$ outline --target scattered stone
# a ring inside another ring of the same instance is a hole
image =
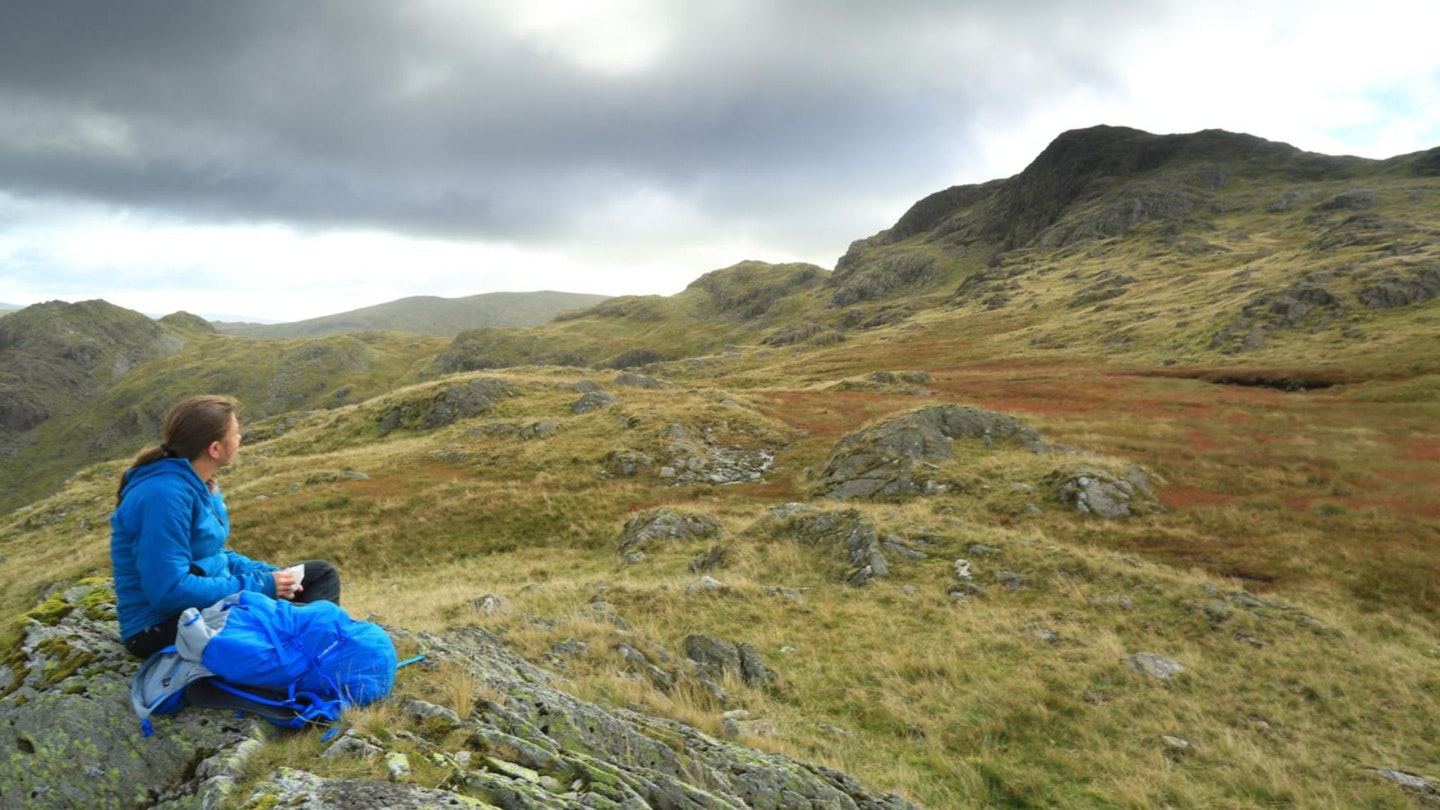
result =
[[[633,515],[619,533],[617,553],[622,554],[638,550],[657,542],[675,541],[680,542],[721,537],[723,529],[718,519],[703,513],[684,512],[667,507],[657,507]]]
[[[582,655],[589,650],[589,643],[573,638],[567,638],[553,644],[550,649],[553,654],[572,658]]]
[[[663,383],[649,376],[633,372],[621,372],[615,376],[612,382],[616,385],[648,389],[659,389],[665,387]]]
[[[601,460],[604,475],[617,478],[634,477],[653,466],[655,460],[648,455],[638,450],[628,449],[611,451]]]
[[[723,724],[727,736],[734,738],[745,736],[758,737],[772,737],[777,735],[778,731],[773,721],[765,719],[757,720],[746,720],[724,719]]]
[[[404,711],[416,718],[423,721],[437,720],[453,728],[458,728],[462,723],[460,716],[452,709],[416,699],[407,700],[403,707]]]
[[[1000,548],[979,543],[972,543],[967,548],[967,552],[971,555],[977,557],[986,557],[998,555],[1000,552]]]
[[[348,757],[369,758],[378,756],[384,753],[382,748],[374,744],[351,729],[347,731],[324,751],[320,754],[321,758],[330,759],[341,757]]]
[[[1094,597],[1089,600],[1092,604],[1111,607],[1127,611],[1133,609],[1134,605],[1132,597],[1125,595],[1103,595],[1105,596]]]
[[[1268,604],[1267,602],[1244,593],[1233,594],[1228,597],[1230,601],[1248,608],[1254,609],[1264,607]]]
[[[1048,644],[1056,644],[1060,641],[1060,637],[1053,631],[1044,627],[1030,630],[1027,635],[1038,639]]]
[[[523,442],[535,439],[544,439],[552,437],[562,430],[562,425],[559,421],[547,420],[542,420],[522,428],[517,435]]]
[[[1235,635],[1235,639],[1241,642],[1258,649],[1262,649],[1268,646],[1267,642],[1243,633],[1237,632]]]
[[[1177,759],[1195,752],[1195,747],[1193,743],[1186,739],[1177,736],[1167,735],[1162,735],[1161,742],[1167,756],[1172,759]]]
[[[620,630],[628,633],[634,630],[633,625],[618,614],[610,603],[601,601],[591,603],[591,612],[596,618],[610,623]]]
[[[797,590],[785,587],[775,586],[766,586],[762,590],[766,595],[777,596],[791,600],[797,603],[803,604],[804,600],[802,593]]]
[[[390,752],[385,755],[386,767],[390,780],[396,782],[408,782],[413,774],[407,755],[401,752]]]
[[[685,638],[683,643],[686,657],[696,663],[699,674],[719,680],[727,673],[737,676],[742,676],[741,664],[739,651],[736,645],[724,640],[701,634],[691,634]]]
[[[1195,610],[1206,618],[1210,623],[1218,625],[1230,619],[1232,614],[1230,607],[1222,601],[1212,600],[1196,606]]]
[[[768,516],[757,524],[761,529],[779,537],[790,538],[804,545],[838,550],[842,554],[845,568],[842,578],[853,587],[862,587],[875,577],[889,576],[888,564],[881,550],[877,532],[868,519],[855,509],[839,511],[820,510],[806,504],[791,503],[771,509]]]
[[[758,650],[751,644],[747,642],[741,642],[737,648],[740,659],[742,678],[748,685],[762,685],[773,682],[778,679],[778,674],[764,665]]]
[[[954,560],[953,569],[956,577],[961,580],[973,580],[973,573],[971,563],[967,560],[962,558]]]
[[[836,736],[848,738],[852,738],[856,736],[855,732],[851,731],[835,726],[827,724],[821,724],[816,727],[821,730]]]
[[[347,479],[359,481],[366,481],[371,480],[372,477],[363,472],[355,470],[346,470],[341,474]]]
[[[657,666],[641,651],[627,644],[621,643],[614,646],[614,650],[626,660],[632,670],[647,676],[653,685],[664,691],[670,691],[674,685],[674,676]]]
[[[1028,578],[1015,572],[1007,571],[1001,571],[997,577],[1000,583],[1004,585],[1008,590],[1015,591],[1022,590],[1028,586]]]
[[[1184,670],[1184,666],[1171,659],[1154,653],[1142,652],[1131,655],[1128,660],[1130,666],[1142,674],[1160,680],[1165,680]]]
[[[473,608],[484,617],[492,617],[500,615],[507,615],[511,613],[511,606],[503,597],[495,594],[485,594],[472,598],[471,603]]]
[[[725,560],[727,551],[724,545],[716,544],[692,559],[688,566],[690,571],[697,573],[710,570],[720,566]]]
[[[930,555],[922,551],[915,549],[899,540],[897,536],[892,535],[882,543],[884,550],[891,552],[899,556],[910,559],[919,560],[928,559]]]
[[[571,411],[577,415],[616,405],[621,401],[615,396],[605,391],[592,391],[585,394],[571,405]]]
[[[952,586],[947,591],[947,595],[951,601],[957,604],[966,604],[973,592],[970,590],[960,586]]]
[[[1149,486],[1147,474],[1137,466],[1132,466],[1119,474],[1091,466],[1086,465],[1051,472],[1045,479],[1058,499],[1065,503],[1073,504],[1078,512],[1105,518],[1119,518],[1154,511],[1160,505]]]
[[[426,456],[440,461],[459,464],[465,462],[468,458],[468,454],[462,449],[460,445],[452,443],[443,448],[439,448],[427,451]]]
[[[1423,803],[1432,804],[1440,803],[1440,788],[1419,776],[1405,772],[1391,769],[1366,769],[1367,772],[1394,783],[1419,796]]]
[[[686,591],[687,594],[694,594],[702,592],[709,592],[721,590],[725,587],[721,582],[707,575],[694,582],[687,586]]]

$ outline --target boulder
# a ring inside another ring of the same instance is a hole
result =
[[[718,519],[703,513],[684,512],[666,507],[658,507],[640,512],[630,518],[620,532],[617,554],[623,555],[665,542],[680,542],[719,538],[724,531]]]
[[[592,391],[584,394],[571,405],[571,411],[576,414],[581,414],[619,404],[619,398],[605,391]]]
[[[892,500],[945,490],[949,485],[934,478],[934,465],[953,459],[953,440],[979,441],[988,447],[1002,441],[1033,452],[1042,452],[1046,447],[1037,432],[1014,417],[972,407],[947,404],[926,407],[880,421],[841,439],[827,457],[817,490],[818,494],[833,500],[865,499]]]
[[[378,424],[382,435],[402,427],[424,430],[431,430],[451,424],[459,420],[473,417],[492,409],[496,400],[519,395],[507,382],[496,378],[480,378],[446,386],[430,393],[422,399],[415,399],[399,404],[379,416]]]
[[[1149,485],[1147,474],[1141,468],[1132,466],[1119,473],[1088,465],[1053,471],[1046,479],[1058,499],[1073,506],[1079,512],[1105,518],[1118,518],[1147,513],[1160,507]]]
[[[1146,676],[1159,680],[1167,680],[1185,669],[1182,665],[1170,658],[1153,653],[1143,652],[1130,655],[1128,662],[1133,669]]]
[[[889,565],[882,551],[882,544],[874,525],[856,509],[836,511],[818,509],[807,504],[792,503],[771,509],[768,515],[756,524],[755,530],[790,539],[800,544],[828,550],[836,554],[844,565],[842,579],[852,586],[864,586],[874,577],[889,576]]]

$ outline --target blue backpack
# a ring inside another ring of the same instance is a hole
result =
[[[176,643],[145,660],[132,682],[131,701],[147,737],[153,732],[149,716],[173,713],[191,704],[232,708],[256,714],[282,727],[300,728],[312,723],[336,722],[347,707],[367,705],[388,695],[394,684],[398,655],[387,633],[374,623],[352,620],[340,606],[322,600],[300,606],[253,592],[240,592],[201,610],[190,608],[181,614]]]

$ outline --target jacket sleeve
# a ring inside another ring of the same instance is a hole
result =
[[[273,593],[274,583],[271,574],[280,568],[261,561],[255,561],[227,547],[223,550],[227,561],[227,568],[230,574],[245,579],[247,583],[263,581],[268,582],[270,589]],[[264,588],[247,585],[246,590],[264,591]]]
[[[131,496],[143,498],[137,506],[136,564],[142,589],[153,609],[175,615],[188,607],[204,607],[241,590],[258,590],[273,596],[273,579],[265,572],[264,579],[270,582],[261,582],[257,572],[242,577],[231,574],[213,577],[195,574],[191,566],[194,559],[191,543],[192,524],[195,506],[190,499],[172,492],[136,492]]]

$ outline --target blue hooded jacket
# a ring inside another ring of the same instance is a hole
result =
[[[225,547],[230,529],[227,510],[219,490],[212,492],[186,459],[164,458],[126,472],[120,502],[111,517],[111,550],[121,639],[126,639],[191,607],[202,608],[235,593],[248,590],[274,597],[274,566],[252,560]]]

